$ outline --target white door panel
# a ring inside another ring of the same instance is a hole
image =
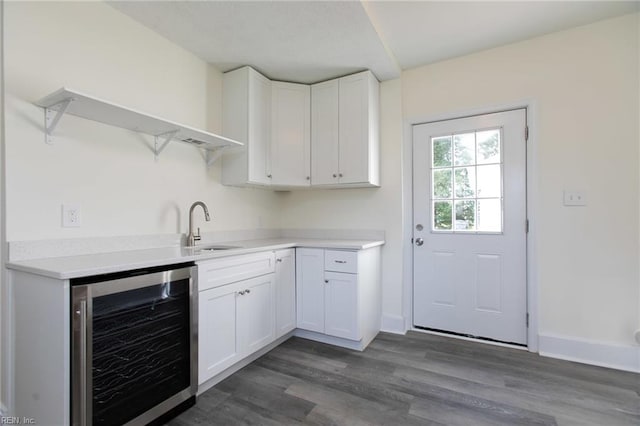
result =
[[[253,353],[266,345],[275,339],[275,316],[273,298],[274,273],[266,275],[241,282],[244,288],[240,290],[237,298],[238,324],[239,335],[242,340],[243,355],[247,355]]]
[[[324,249],[301,248],[296,250],[296,284],[297,316],[297,327],[306,330],[324,333],[325,329],[325,293],[324,270]]]
[[[414,210],[414,239],[422,239],[423,245],[414,245],[414,326],[521,344],[526,344],[526,145],[525,137],[526,110],[512,111],[418,125],[413,128]]]

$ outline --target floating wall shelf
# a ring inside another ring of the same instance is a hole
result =
[[[222,150],[229,147],[242,146],[240,142],[201,130],[160,118],[128,108],[66,88],[61,89],[39,100],[35,104],[45,109],[45,124],[46,142],[51,143],[52,134],[63,114],[69,114],[113,126],[153,136],[155,140],[154,152],[157,157],[169,143],[174,140],[185,142],[205,150],[207,164],[211,165],[220,157]]]

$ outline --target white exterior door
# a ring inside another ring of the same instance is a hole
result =
[[[414,278],[413,309],[414,325],[418,327],[525,345],[527,341],[526,302],[526,109],[510,111],[417,125],[413,129],[413,156]]]

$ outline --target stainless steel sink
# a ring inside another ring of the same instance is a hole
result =
[[[193,248],[197,251],[218,251],[241,248],[240,246],[222,245],[212,245],[208,246],[195,247]]]

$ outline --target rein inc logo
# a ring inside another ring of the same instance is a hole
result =
[[[0,425],[35,425],[36,423],[35,419],[30,417],[8,416],[2,416],[0,419]]]

